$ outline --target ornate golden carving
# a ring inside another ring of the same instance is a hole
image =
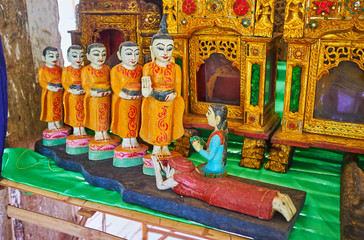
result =
[[[158,31],[159,27],[160,20],[161,18],[159,8],[154,4],[150,3],[146,3],[142,1],[141,2],[140,21],[141,27],[140,25],[140,29],[145,30],[153,30]]]
[[[139,6],[138,1],[134,0],[106,0],[108,1],[102,0],[91,0],[93,1],[85,0],[83,1],[81,0],[78,7],[79,9],[79,13],[81,14],[85,13],[100,14],[112,14],[121,13],[125,14],[126,13],[134,13],[138,12],[138,8]]]
[[[191,110],[193,113],[202,114],[206,113],[210,104],[205,102],[199,102],[197,99],[197,85],[196,72],[198,71],[201,64],[214,53],[222,53],[228,60],[232,62],[232,65],[236,67],[241,71],[240,50],[240,38],[235,36],[220,36],[219,39],[213,40],[214,38],[208,35],[196,35],[198,36],[193,36],[190,40],[189,48],[190,52],[190,88]],[[236,106],[228,105],[228,118],[243,118],[242,107]],[[240,85],[242,89],[243,87],[242,79]]]
[[[301,38],[303,35],[304,25],[303,16],[304,18],[304,13],[303,11],[305,7],[303,2],[300,0],[288,0],[287,2],[285,15],[284,34],[284,38]]]
[[[273,32],[282,33],[283,33],[284,25],[284,19],[285,13],[286,1],[284,0],[277,0],[275,1],[274,14],[274,21]]]
[[[245,137],[244,140],[242,151],[242,158],[239,165],[242,166],[250,168],[260,169],[264,162],[265,158],[264,154],[265,154],[266,143],[265,140],[261,139],[257,139]]]
[[[288,169],[291,164],[294,151],[294,147],[288,145],[278,144],[272,144],[270,152],[268,157],[268,161],[266,165],[265,164],[265,169],[271,170],[276,172],[285,173]]]
[[[261,0],[257,2],[255,18],[256,22],[254,28],[254,36],[271,37],[272,37],[273,28],[274,16],[274,1],[276,0]]]
[[[167,14],[167,19],[168,29],[169,33],[177,33],[177,1],[173,0],[165,0],[167,1],[163,1],[164,5],[164,13]]]
[[[245,14],[241,16],[235,14],[233,10],[233,6],[235,1],[221,0],[201,0],[196,3],[196,10],[192,13],[186,14],[182,9],[183,1],[177,1],[177,8],[178,10],[176,19],[179,33],[189,35],[198,30],[207,28],[218,27],[226,29],[230,29],[241,35],[252,36],[253,32],[254,15],[250,10]],[[250,9],[254,10],[254,5],[252,0],[247,0]],[[242,20],[247,20],[248,24],[244,25]]]

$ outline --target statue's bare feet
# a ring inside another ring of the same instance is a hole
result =
[[[87,133],[85,129],[85,127],[81,127],[79,128],[80,130],[80,134],[83,136],[87,135]]]
[[[274,210],[279,212],[284,216],[287,221],[290,221],[293,216],[295,215],[296,211],[296,209],[291,199],[287,194],[283,194],[279,192],[278,192],[276,197],[273,200],[273,208]]]
[[[162,155],[161,148],[160,146],[153,145],[153,149],[152,154],[156,156],[158,156]]]
[[[73,134],[76,136],[80,136],[81,135],[80,130],[80,128],[78,127],[74,127],[73,130]]]
[[[60,129],[63,128],[63,125],[61,121],[55,121],[55,124],[58,131]]]
[[[130,138],[123,138],[122,143],[122,148],[127,149],[131,148],[131,143]]]
[[[55,122],[48,122],[48,128],[49,130],[54,131],[58,130],[55,124]]]
[[[132,138],[130,139],[131,147],[134,148],[139,148],[140,147],[139,143],[138,143],[136,138]]]
[[[95,135],[94,137],[96,141],[103,141],[104,139],[103,140],[103,135],[101,131],[97,131],[96,130]]]
[[[106,141],[111,139],[111,136],[106,132],[108,131],[102,131],[103,139],[104,140]]]
[[[168,146],[163,146],[162,149],[162,155],[166,156],[170,156],[171,154],[169,150]]]

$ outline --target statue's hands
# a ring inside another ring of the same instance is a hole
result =
[[[119,94],[120,97],[127,100],[136,100],[141,98],[143,96],[140,94],[136,96],[132,96],[128,94],[124,93],[126,92],[121,91]]]
[[[72,94],[77,95],[84,95],[85,93],[86,92],[82,89],[73,89],[69,88],[66,90]]]
[[[167,167],[164,167],[164,171],[166,175],[167,178],[173,177],[175,170],[176,169],[172,168],[168,163]]]
[[[90,90],[90,93],[91,97],[103,97],[111,95],[112,92],[111,91],[99,92],[101,91]]]
[[[198,152],[204,148],[202,146],[198,140],[193,140],[192,143],[193,148]]]
[[[153,156],[153,154],[151,157],[153,164],[155,172],[159,172],[159,173],[161,172],[161,168],[159,162],[159,160],[157,156]]]
[[[171,101],[175,99],[177,95],[177,93],[175,92],[168,94],[165,99],[165,101]]]
[[[152,90],[152,85],[150,76],[144,76],[146,77],[142,77],[141,82],[142,80],[142,95],[145,97],[149,97],[151,95],[153,88]]]
[[[59,87],[48,85],[47,88],[49,91],[54,92],[59,92],[63,90],[63,88],[61,87]]]

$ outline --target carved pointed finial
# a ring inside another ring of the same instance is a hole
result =
[[[172,39],[173,41],[173,37],[169,34],[168,29],[167,18],[167,14],[163,14],[160,24],[160,28],[158,32],[152,37],[152,41],[153,43],[154,39]]]

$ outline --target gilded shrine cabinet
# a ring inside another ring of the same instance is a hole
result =
[[[273,149],[269,156],[270,160],[265,167],[280,172],[285,172],[293,151],[293,146],[307,147],[311,146],[345,151],[360,154],[364,154],[364,0],[321,0],[317,1],[287,0],[286,5],[284,29],[284,38],[288,45],[287,68],[283,118],[281,127],[272,137]]]
[[[120,44],[125,41],[134,41],[141,45],[143,38],[150,39],[152,35],[158,31],[160,20],[160,8],[155,4],[137,0],[80,0],[77,9],[77,22],[78,30],[70,31],[72,36],[72,43],[81,45],[85,49],[92,43],[97,42],[102,43],[106,46],[107,52],[107,59],[105,63],[111,67],[119,63],[116,53]]]
[[[277,57],[277,47],[279,40],[279,34],[273,37],[274,5],[274,0],[260,0],[256,1],[248,0],[187,0],[181,1],[172,0],[163,2],[163,10],[167,15],[168,29],[175,39],[175,48],[174,55],[176,63],[181,64],[183,75],[183,96],[185,103],[184,127],[195,127],[209,128],[205,115],[211,103],[222,103],[228,107],[228,120],[229,131],[235,134],[245,136],[242,158],[240,165],[253,168],[260,168],[263,162],[266,143],[280,122],[280,118],[275,112],[275,92]]]

